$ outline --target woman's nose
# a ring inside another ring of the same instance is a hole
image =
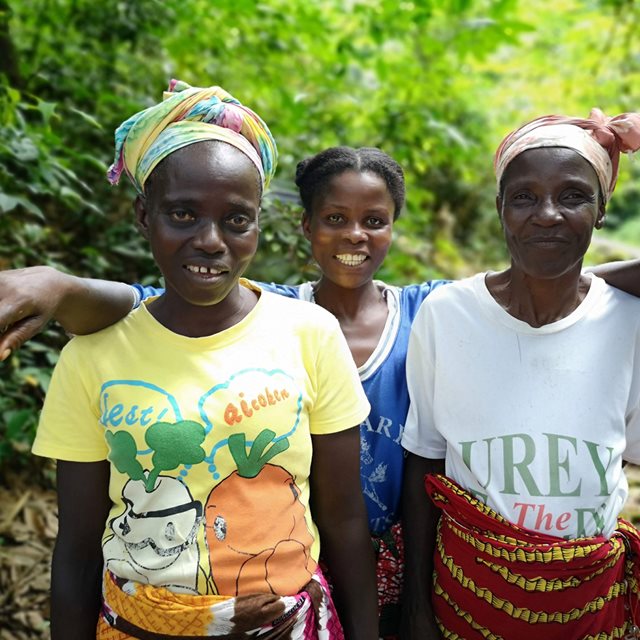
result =
[[[353,224],[348,227],[347,232],[347,238],[351,243],[356,244],[365,241],[367,236],[365,229],[361,225],[357,224]]]
[[[221,231],[216,222],[212,221],[202,221],[202,222],[198,229],[193,242],[194,247],[208,253],[215,253],[224,249],[224,243]]]
[[[562,215],[559,210],[558,204],[549,199],[546,199],[541,202],[535,217],[535,222],[540,225],[545,226],[552,226],[559,223],[562,219]]]

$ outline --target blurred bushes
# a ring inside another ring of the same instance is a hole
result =
[[[491,152],[506,129],[544,111],[539,105],[570,98],[575,105],[598,98],[595,65],[604,54],[614,63],[602,67],[612,97],[611,83],[619,81],[627,103],[632,104],[638,58],[619,54],[617,42],[630,49],[635,37],[636,2],[562,0],[551,12],[542,0],[520,3],[515,0],[333,0],[292,3],[285,0],[125,0],[107,4],[92,0],[0,0],[0,269],[47,263],[82,275],[157,284],[157,273],[141,238],[133,231],[131,203],[134,193],[126,183],[111,189],[103,175],[112,157],[112,131],[127,116],[156,101],[171,76],[198,85],[218,83],[265,117],[279,143],[281,169],[263,206],[261,248],[249,274],[257,279],[294,283],[315,276],[306,242],[298,231],[300,212],[292,185],[296,162],[330,145],[379,146],[396,158],[407,170],[407,208],[395,228],[395,244],[379,276],[398,283],[469,273],[505,259],[493,202]],[[55,326],[0,366],[0,466],[18,460],[31,439],[52,366],[66,337]],[[547,84],[553,69],[562,68],[562,83],[574,78],[574,67],[590,79],[554,91],[526,81],[543,67]],[[616,223],[631,219],[636,195],[630,190],[620,209],[612,212]],[[598,49],[602,32],[615,23],[617,32]],[[553,31],[554,55],[548,56],[549,31]]]

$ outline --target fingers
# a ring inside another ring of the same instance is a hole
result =
[[[42,330],[52,315],[52,309],[50,291],[43,275],[48,272],[39,266],[25,269],[4,271],[0,272],[0,362],[5,360],[26,341]],[[43,279],[45,283],[45,287],[40,286]]]
[[[0,361],[3,361],[7,359],[11,353],[11,348],[7,346],[8,343],[7,338],[7,334],[8,328],[8,326],[0,327]]]
[[[42,330],[47,321],[41,316],[30,316],[8,326],[0,327],[0,361],[4,361],[24,343]]]
[[[38,316],[40,313],[29,298],[25,296],[23,292],[18,290],[14,287],[9,287],[12,281],[7,279],[7,275],[15,272],[2,272],[0,275],[0,334],[5,334],[12,326],[17,326],[23,321],[29,318]]]
[[[20,341],[16,336],[15,332],[24,320],[28,312],[19,304],[11,304],[6,302],[6,299],[11,297],[8,294],[3,296],[4,290],[0,288],[0,361],[6,360],[13,350],[17,349],[25,340]]]

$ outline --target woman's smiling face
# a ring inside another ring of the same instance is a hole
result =
[[[312,210],[303,220],[303,229],[305,236],[311,243],[312,253],[319,266],[325,279],[345,288],[357,288],[371,281],[384,259],[391,245],[395,206],[385,181],[374,173],[348,170],[333,177],[325,189],[313,199]]]
[[[238,280],[249,264],[257,248],[261,186],[256,168],[244,154],[230,145],[218,142],[199,142],[180,149],[169,156],[155,169],[147,184],[147,197],[136,202],[136,210],[139,227],[149,241],[154,258],[165,279],[167,300],[198,306],[214,305],[225,299],[236,287]]]
[[[529,276],[547,279],[561,276],[573,269],[580,269],[584,255],[590,243],[593,230],[601,225],[605,212],[597,176],[592,166],[574,150],[563,147],[530,149],[517,156],[508,166],[502,180],[502,193],[497,199],[497,205],[511,259],[512,267]]]

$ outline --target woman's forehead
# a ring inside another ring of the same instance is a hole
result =
[[[249,158],[241,151],[229,144],[216,140],[204,140],[179,148],[162,160],[154,170],[161,168],[175,170],[185,165],[190,169],[199,167],[216,166],[222,169],[229,165],[235,167],[239,165],[244,165],[255,168]]]
[[[502,178],[502,185],[504,189],[510,185],[524,181],[539,181],[547,184],[550,179],[554,182],[565,180],[581,180],[597,188],[599,184],[596,172],[592,165],[581,155],[576,150],[566,147],[542,147],[527,150],[515,157],[507,167]]]
[[[260,197],[261,187],[260,176],[256,168],[247,156],[232,146],[219,141],[200,141],[177,150],[162,160],[152,172],[147,183],[147,192],[165,192],[169,188],[197,186],[204,189],[209,184],[225,182],[237,185],[244,183],[255,188],[256,196]]]

